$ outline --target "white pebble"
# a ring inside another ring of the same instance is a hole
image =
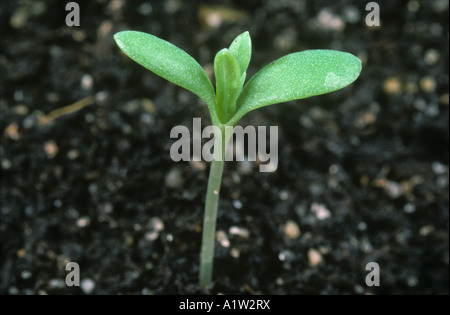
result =
[[[242,206],[242,202],[239,200],[233,200],[233,202],[232,202],[234,207],[239,210],[240,209],[241,209],[243,205]]]
[[[88,74],[84,74],[81,79],[81,81],[80,86],[81,84],[82,89],[86,90],[90,90],[92,88],[93,84],[93,80],[92,76]]]
[[[176,168],[172,168],[167,174],[165,178],[165,183],[167,187],[171,188],[175,188],[179,187],[182,183],[182,173],[180,169],[175,167]]]
[[[249,232],[247,229],[235,226],[231,226],[233,227],[230,227],[229,232],[230,235],[233,235],[241,237],[245,239],[248,239],[249,237]]]
[[[291,220],[288,220],[284,226],[284,233],[288,238],[293,239],[298,238],[300,235],[300,229],[298,225],[295,221]]]
[[[294,260],[295,256],[293,252],[290,250],[283,250],[279,253],[278,257],[280,261],[284,261],[288,262]]]
[[[225,232],[221,230],[220,230],[216,232],[216,237],[217,241],[221,244],[221,246],[226,248],[230,246],[230,242]]]
[[[323,260],[322,256],[319,251],[318,251],[314,249],[310,249],[308,252],[308,259],[311,266],[316,266],[320,264]]]
[[[83,228],[89,225],[90,223],[90,218],[85,216],[86,217],[82,217],[77,220],[77,226],[81,228]]]
[[[412,203],[408,203],[406,204],[405,204],[403,209],[405,213],[410,214],[415,212],[416,210],[416,206]]]
[[[384,188],[385,191],[388,196],[393,199],[397,199],[399,197],[403,194],[402,188],[400,184],[393,181],[387,181],[387,185]]]
[[[84,279],[83,279],[80,284],[80,287],[83,292],[83,293],[88,294],[92,294],[95,289],[96,284],[92,279],[88,278]]]
[[[7,159],[3,159],[1,163],[2,169],[6,170],[11,168],[12,167],[12,163],[11,161]]]
[[[317,219],[322,220],[329,219],[327,218],[331,217],[331,213],[325,206],[325,205],[313,202],[311,206],[311,210],[315,215]]]
[[[25,280],[31,278],[32,274],[31,272],[27,270],[23,270],[21,273],[21,278]]]
[[[435,230],[434,226],[430,225],[426,225],[426,226],[421,227],[419,232],[421,236],[424,236],[425,237],[431,234]]]
[[[66,286],[65,282],[61,279],[50,279],[48,283],[48,288],[51,289],[60,289],[65,287]]]
[[[148,228],[157,232],[163,231],[164,229],[164,222],[158,217],[154,217],[152,218],[151,218],[147,226]]]
[[[439,162],[436,162],[432,163],[432,169],[435,174],[438,175],[446,174],[448,171],[448,167],[445,165]]]
[[[144,234],[144,236],[145,240],[150,242],[155,240],[159,237],[159,233],[155,231],[151,231]]]

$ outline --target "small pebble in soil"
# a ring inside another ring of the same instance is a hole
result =
[[[87,36],[85,31],[80,29],[77,29],[72,32],[72,36],[73,40],[74,40],[78,42],[82,42],[86,39],[86,35]]]
[[[16,253],[19,258],[24,258],[26,255],[26,250],[22,248],[23,249],[19,249]]]
[[[60,208],[63,204],[61,200],[59,199],[57,199],[53,201],[53,205],[57,208]]]
[[[442,189],[448,189],[449,183],[449,179],[448,175],[442,175],[437,178],[436,183],[437,186]]]
[[[167,13],[172,14],[176,13],[182,6],[181,0],[168,0],[164,1],[164,7]]]
[[[89,226],[90,222],[90,218],[86,216],[79,218],[76,223],[78,227],[83,228]]]
[[[331,164],[333,165],[330,165],[329,170],[328,168],[329,173],[333,175],[338,174],[339,170],[339,166],[335,164]]]
[[[140,122],[145,125],[149,126],[153,126],[155,122],[155,121],[152,115],[148,113],[144,113],[140,115]]]
[[[232,172],[231,176],[232,176],[233,183],[238,185],[239,184],[241,183],[241,179],[240,175],[236,172]]]
[[[16,90],[13,95],[13,98],[15,102],[23,102],[25,100],[25,96],[23,90]]]
[[[52,279],[48,281],[47,287],[49,290],[54,289],[61,289],[65,287],[66,285],[64,280],[60,279]]]
[[[153,12],[153,8],[151,4],[149,3],[142,3],[138,8],[138,12],[143,15],[149,15]]]
[[[139,100],[138,100],[135,99],[128,102],[124,105],[122,110],[126,112],[127,113],[131,114],[136,112],[140,108],[141,104]]]
[[[413,287],[417,286],[419,281],[417,277],[415,276],[410,276],[407,278],[407,282],[408,286]]]
[[[439,162],[434,162],[431,167],[433,171],[436,175],[442,175],[447,173],[448,171],[448,166],[445,165]]]
[[[366,231],[367,229],[367,223],[366,223],[362,221],[358,223],[357,227],[359,231]]]
[[[159,232],[164,230],[164,223],[161,218],[157,217],[154,217],[150,219],[147,225],[147,228],[152,230],[155,231]]]
[[[27,106],[20,104],[18,105],[17,105],[12,108],[12,112],[17,115],[24,116],[28,114],[29,112],[29,110]]]
[[[253,170],[253,163],[249,161],[241,161],[239,162],[238,163],[238,171],[239,173],[244,175],[251,174]]]
[[[295,258],[295,254],[290,250],[285,249],[285,250],[280,251],[278,258],[280,261],[287,262],[293,261]]]
[[[165,181],[166,186],[170,188],[174,189],[178,187],[182,184],[182,174],[181,170],[177,167],[174,167],[166,174]]]
[[[112,204],[108,202],[104,203],[99,205],[99,209],[102,214],[111,214],[113,212],[113,208],[114,209]],[[91,191],[91,187],[89,187],[90,192]],[[98,189],[95,189],[95,194],[97,190]],[[94,190],[93,187],[92,190]],[[96,185],[95,186],[96,188]]]
[[[198,171],[202,171],[206,170],[207,166],[207,164],[205,162],[201,161],[190,161],[190,164],[193,169]]]
[[[275,37],[274,42],[274,46],[279,49],[282,50],[287,51],[292,49],[296,41],[297,36],[297,32],[293,29],[289,28],[284,31]]]
[[[20,139],[19,129],[19,125],[16,123],[11,123],[4,131],[4,135],[5,137],[16,141]]]
[[[414,106],[417,110],[422,112],[426,110],[427,105],[424,99],[421,98],[417,98],[414,102]]]
[[[110,35],[114,25],[113,24],[110,20],[106,20],[101,23],[97,30],[97,34],[100,39],[102,39]]]
[[[90,294],[94,292],[96,284],[95,281],[89,278],[88,278],[81,280],[80,287],[84,294]]]
[[[86,113],[86,115],[84,117],[85,122],[89,124],[92,123],[94,123],[96,120],[96,116],[94,114],[90,113]]]
[[[379,178],[374,181],[374,185],[383,189],[388,196],[392,199],[396,199],[400,197],[403,194],[402,187],[399,183],[385,179],[386,178]]]
[[[436,0],[431,2],[433,9],[437,12],[443,12],[447,10],[448,10],[449,6],[449,1],[447,0]]]
[[[325,205],[313,202],[311,206],[311,212],[315,215],[317,219],[322,220],[329,219],[327,218],[331,217],[331,212],[327,209]]]
[[[295,221],[291,220],[288,220],[284,226],[284,234],[290,239],[294,239],[299,237],[301,233],[298,225]]]
[[[106,105],[107,101],[108,101],[109,95],[108,91],[100,91],[95,94],[95,101],[100,105]]]
[[[228,248],[230,246],[230,242],[226,234],[223,230],[218,230],[216,233],[216,237],[217,241],[221,244],[222,247]]]
[[[141,291],[141,295],[153,295],[153,293],[150,289],[146,288],[143,288]]]
[[[443,105],[447,105],[448,106],[450,101],[449,100],[450,98],[449,93],[446,93],[442,95],[441,94],[440,101]]]
[[[21,278],[25,280],[29,279],[30,277],[31,279],[32,274],[31,272],[27,270],[23,270],[21,273]]]
[[[146,232],[144,235],[145,240],[151,242],[155,240],[159,237],[159,233],[156,231],[148,231],[150,232]]]
[[[88,90],[92,89],[93,85],[93,79],[91,75],[89,74],[85,74],[81,77],[80,84],[81,88],[85,90]]]
[[[320,264],[323,260],[321,253],[315,249],[310,249],[307,254],[309,262],[311,266],[316,266]]]
[[[1,165],[2,169],[7,170],[11,168],[12,166],[12,162],[8,159],[3,159],[1,163]]]
[[[436,104],[428,104],[425,111],[425,115],[429,117],[436,117],[440,114],[440,110],[438,105]]]
[[[346,22],[351,23],[356,23],[360,21],[361,14],[360,13],[360,9],[355,6],[349,5],[351,6],[346,6],[344,9],[343,16]]]
[[[409,12],[414,13],[418,11],[420,7],[420,6],[419,2],[415,0],[412,0],[408,2],[407,7]]]
[[[317,17],[316,21],[318,28],[327,31],[335,31],[339,32],[344,30],[345,28],[345,23],[341,17],[333,12],[327,8],[323,8],[319,13]]]
[[[44,149],[48,157],[48,158],[52,159],[56,156],[59,151],[59,149],[55,141],[51,140],[48,141],[44,143]]]
[[[54,92],[47,92],[45,96],[46,100],[50,103],[56,103],[60,101],[60,95],[59,97],[58,93]]]
[[[284,280],[280,277],[279,276],[276,280],[276,284],[279,286],[283,286],[284,284]]]
[[[249,237],[249,231],[245,228],[234,226],[233,226],[229,228],[229,234],[231,235],[238,236],[244,239],[248,239]]]
[[[434,232],[435,229],[434,226],[430,225],[426,225],[426,226],[421,227],[419,231],[420,235],[424,237],[428,236],[429,235]]]
[[[414,213],[416,210],[416,206],[412,203],[408,203],[404,205],[403,209],[405,213],[410,214]]]
[[[431,93],[435,92],[436,88],[436,81],[433,77],[429,76],[426,76],[421,79],[419,84],[422,90],[427,93]]]
[[[240,256],[240,251],[236,248],[231,248],[230,253],[230,254],[233,258],[238,259]]]
[[[16,288],[18,287],[12,286],[8,288],[8,294],[11,295],[15,295],[19,293],[19,290]]]
[[[242,209],[242,205],[243,206],[241,201],[236,199],[232,202],[234,208],[238,209],[238,210]]]
[[[72,149],[74,150],[70,150],[67,154],[67,156],[70,160],[74,160],[79,157],[80,153],[77,149]]]
[[[10,22],[10,26],[16,29],[20,29],[26,26],[28,22],[29,15],[30,15],[29,11],[26,7],[20,6],[19,7],[12,15],[9,22]]]
[[[426,51],[424,58],[425,63],[430,66],[434,65],[439,61],[440,55],[439,51],[438,51],[435,49],[430,49]]]
[[[284,190],[280,192],[279,195],[279,196],[282,201],[285,201],[289,199],[289,192]]]
[[[401,93],[402,89],[402,83],[399,78],[395,77],[391,77],[391,78],[386,79],[383,84],[383,88],[386,94],[393,95]]]

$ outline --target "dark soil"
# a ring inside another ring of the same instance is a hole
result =
[[[0,294],[198,294],[449,294],[449,13],[447,0],[378,1],[381,9],[381,27],[366,27],[365,1],[303,1],[299,0],[241,1],[130,1],[116,0],[78,1],[81,8],[81,27],[65,26],[65,1],[0,1],[0,189]],[[308,49],[335,49],[351,52],[364,60],[361,77],[346,89],[331,94],[269,107],[250,113],[242,121],[242,125],[279,126],[279,164],[276,173],[259,173],[257,163],[228,162],[225,167],[217,227],[220,232],[215,255],[214,284],[205,292],[197,286],[202,219],[209,164],[171,161],[169,131],[176,125],[192,126],[192,117],[201,117],[205,126],[210,122],[206,106],[194,95],[154,75],[122,55],[111,35],[125,29],[141,30],[159,36],[186,50],[210,72],[216,51],[228,46],[235,36],[248,29],[253,39],[253,55],[248,77],[269,62],[288,53]],[[65,287],[66,263],[78,262],[81,272],[81,287]],[[378,262],[380,269],[380,286],[367,287],[365,282],[367,262]],[[85,103],[69,112],[52,112],[81,100]]]

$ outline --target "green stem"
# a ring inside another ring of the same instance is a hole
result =
[[[201,287],[206,287],[211,283],[212,278],[214,251],[215,240],[216,222],[219,197],[221,183],[224,164],[224,161],[213,160],[211,166],[208,184],[205,208],[202,236],[202,245],[200,257],[200,264],[199,283]]]
[[[225,152],[230,135],[226,135],[224,125],[220,126],[222,142],[218,142],[216,137],[214,148],[221,147],[221,155],[217,160],[216,155],[212,161],[209,175],[205,207],[202,235],[202,244],[200,256],[199,286],[206,287],[211,284],[212,280],[213,264],[217,214],[220,191],[225,158]]]

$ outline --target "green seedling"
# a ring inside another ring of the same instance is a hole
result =
[[[329,50],[310,50],[289,54],[271,63],[258,72],[245,84],[247,70],[251,57],[251,39],[248,32],[239,35],[228,48],[217,52],[214,63],[216,90],[204,70],[189,54],[170,43],[147,33],[132,31],[124,31],[114,34],[115,41],[123,52],[134,61],[167,80],[196,94],[205,102],[209,110],[214,130],[221,130],[214,136],[214,150],[222,153],[215,154],[211,164],[206,197],[202,236],[200,259],[199,286],[208,287],[212,281],[213,261],[217,211],[224,164],[225,151],[230,135],[226,135],[225,128],[234,127],[245,114],[251,111],[268,105],[301,99],[338,90],[352,83],[359,75],[362,67],[359,59],[353,55],[345,52]]]

